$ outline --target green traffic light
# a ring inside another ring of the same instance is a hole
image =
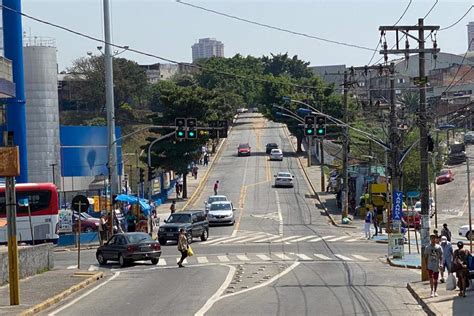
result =
[[[196,136],[195,135],[195,133],[191,131],[190,133],[189,131],[189,136],[192,137]]]
[[[317,135],[325,135],[325,129],[323,128],[318,128],[316,132]]]
[[[309,135],[313,135],[314,134],[314,130],[310,128],[306,129],[306,134]]]

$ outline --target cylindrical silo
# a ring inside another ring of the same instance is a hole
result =
[[[60,138],[57,75],[57,66],[56,49],[54,40],[35,37],[33,38],[24,38],[24,57],[25,79],[26,109],[28,159],[29,179],[30,182],[53,182],[60,188],[60,172],[61,168],[60,153]]]

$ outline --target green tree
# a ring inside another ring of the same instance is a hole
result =
[[[289,58],[288,53],[284,54],[279,54],[275,55],[271,54],[271,57],[266,56],[262,57],[262,59],[264,66],[263,74],[271,74],[274,76],[289,76],[296,79],[307,78],[314,76],[311,71],[308,67],[310,63],[300,60],[296,54],[291,58]]]

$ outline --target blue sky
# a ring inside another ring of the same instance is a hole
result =
[[[200,38],[213,37],[224,43],[226,58],[237,54],[259,56],[287,52],[317,65],[342,64],[360,66],[368,63],[372,54],[370,51],[327,43],[252,25],[188,7],[171,0],[111,0],[113,42],[182,62],[191,62],[191,45]],[[263,0],[258,1],[236,0],[210,1],[186,0],[192,3],[219,11],[264,23],[333,40],[375,48],[380,36],[378,29],[379,25],[391,25],[395,23],[408,5],[409,0],[305,0],[281,1]],[[23,0],[23,12],[93,36],[103,38],[102,0]],[[98,53],[96,48],[100,44],[24,18],[23,24],[26,35],[51,37],[56,39],[60,71],[69,67],[74,59],[85,56],[89,52]],[[460,18],[472,5],[472,0],[440,0],[426,20],[425,24],[446,27]],[[462,21],[452,28],[437,34],[438,46],[442,51],[461,54],[467,50],[467,23],[474,20],[474,8]],[[417,19],[424,16],[436,0],[413,0],[406,14],[398,25],[412,25],[417,23]],[[156,59],[131,53],[125,53],[120,56],[142,63],[161,62]],[[389,45],[395,42],[393,37],[387,36]]]

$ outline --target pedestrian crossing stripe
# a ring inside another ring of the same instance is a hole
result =
[[[347,261],[353,261],[353,259],[352,259],[340,254],[334,254],[336,257],[342,260]]]
[[[312,260],[312,258],[304,254],[296,254],[296,256],[297,256],[302,260]]]
[[[263,260],[271,260],[271,258],[266,255],[260,254],[255,255],[260,259]]]
[[[330,239],[326,240],[329,242],[333,242],[338,241],[344,239],[351,238],[351,236],[342,236],[332,239],[328,240]]]
[[[325,260],[330,260],[332,259],[326,256],[321,254],[314,254],[314,256],[320,259]]]
[[[301,241],[309,239],[315,237],[313,236],[304,236],[306,237],[302,237],[295,240],[292,240],[292,242],[301,242]]]
[[[221,262],[228,262],[230,261],[228,257],[226,256],[217,256],[218,260]]]
[[[206,258],[208,257],[197,257],[197,259],[198,263],[202,263],[201,264],[205,263],[209,263],[208,259]]]
[[[281,259],[286,260],[292,260],[291,258],[282,253],[275,253],[275,256]]]
[[[360,255],[355,254],[351,255],[357,259],[364,261],[368,261],[369,259]]]
[[[242,261],[250,261],[250,259],[245,255],[236,255],[237,259],[241,260]]]

